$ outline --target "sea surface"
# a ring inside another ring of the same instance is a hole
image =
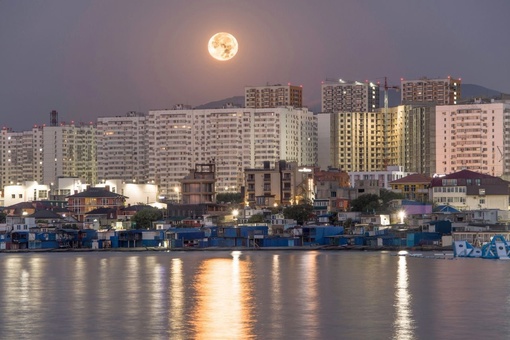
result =
[[[444,259],[397,256],[389,252],[327,251],[265,251],[117,252],[59,253],[0,253],[0,339],[355,339],[510,339],[510,261],[475,259]]]

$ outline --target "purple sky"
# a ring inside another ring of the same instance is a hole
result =
[[[32,125],[48,123],[50,110],[58,110],[60,121],[89,122],[100,116],[123,115],[127,112],[169,108],[178,103],[198,105],[244,93],[244,86],[275,83],[304,85],[304,104],[314,108],[320,105],[320,83],[325,78],[378,81],[386,75],[391,85],[399,85],[401,77],[410,79],[425,76],[432,78],[451,76],[461,77],[464,83],[477,84],[510,94],[510,0],[481,1],[477,0],[345,0],[220,0],[216,1],[166,0],[2,0],[0,4],[0,126],[10,127],[17,131],[30,129]],[[207,53],[207,43],[212,34],[224,30],[235,35],[240,45],[238,56],[227,62],[216,61]]]

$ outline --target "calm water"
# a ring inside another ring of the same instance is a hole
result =
[[[336,251],[300,251],[204,252],[137,253],[68,253],[0,254],[0,339],[477,339],[506,339],[510,337],[510,261],[471,259],[446,260],[392,256],[388,253]]]

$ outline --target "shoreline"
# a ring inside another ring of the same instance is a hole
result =
[[[222,251],[280,251],[284,250],[291,251],[308,251],[312,250],[317,251],[373,251],[384,252],[382,251],[396,252],[404,250],[414,252],[429,252],[433,251],[438,252],[452,252],[454,248],[450,247],[429,246],[411,247],[381,247],[359,246],[300,246],[298,247],[263,247],[259,248],[247,247],[219,247],[197,248],[175,248],[153,247],[117,248],[105,248],[101,249],[81,248],[59,248],[37,249],[30,249],[0,250],[0,254],[29,253],[52,253],[73,252],[77,253],[98,252],[198,252],[204,252],[209,251],[213,252]]]

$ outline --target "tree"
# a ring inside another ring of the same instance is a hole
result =
[[[283,211],[284,217],[287,219],[292,219],[296,220],[297,224],[302,225],[303,223],[308,221],[312,215],[313,210],[313,206],[310,204],[304,203],[306,204],[293,205],[286,207]]]
[[[146,229],[151,227],[152,222],[156,221],[161,219],[163,215],[162,211],[159,209],[148,206],[148,207],[144,208],[135,214],[131,219],[132,222],[136,223],[136,229]]]
[[[380,191],[380,192],[379,196],[382,201],[382,205],[385,206],[387,206],[388,205],[390,201],[397,199],[402,199],[405,197],[400,193],[396,193],[392,191],[382,188]]]
[[[248,223],[258,223],[265,222],[265,218],[263,214],[257,214],[250,216],[250,218],[248,219]]]
[[[0,223],[5,223],[6,221],[6,216],[7,216],[6,214],[2,212],[1,214],[0,212]]]
[[[360,196],[356,199],[354,199],[350,202],[351,208],[352,211],[365,212],[373,212],[379,210],[381,206],[379,200],[379,196],[374,194],[365,194]]]
[[[220,193],[216,195],[216,199],[217,203],[225,202],[234,203],[241,203],[243,202],[243,198],[241,194],[242,193]]]

